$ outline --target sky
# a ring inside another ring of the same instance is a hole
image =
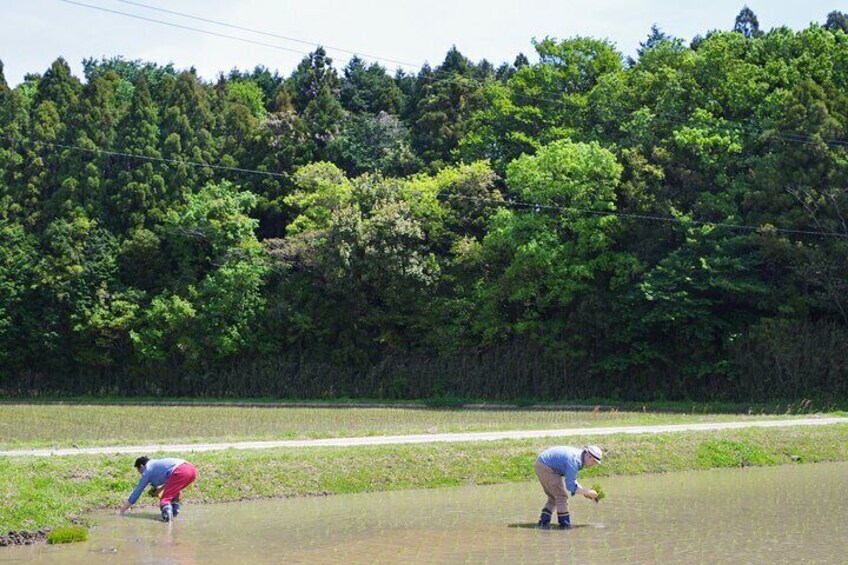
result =
[[[325,47],[339,70],[355,52],[392,70],[399,67],[415,72],[423,63],[439,64],[453,44],[474,62],[484,58],[495,64],[513,61],[521,51],[534,61],[532,38],[585,36],[608,39],[625,55],[633,55],[653,23],[669,34],[687,40],[713,29],[731,30],[735,18],[746,2],[733,0],[263,0],[138,0],[134,3],[116,0],[45,0],[0,0],[0,56],[8,84],[19,85],[26,73],[43,73],[57,57],[65,57],[76,75],[82,77],[81,59],[120,56],[188,68],[193,66],[207,81],[233,68],[252,69],[259,64],[287,76],[307,53],[319,44]],[[762,31],[783,25],[799,30],[814,22],[823,23],[832,10],[848,11],[848,0],[751,0],[746,3],[758,17]],[[137,3],[295,39],[299,42],[237,29],[154,10]],[[121,12],[173,24],[167,25],[114,13]],[[268,45],[262,45],[210,34],[233,36]],[[184,27],[206,30],[205,34]]]

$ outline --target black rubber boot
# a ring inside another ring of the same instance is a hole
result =
[[[537,527],[543,529],[549,529],[551,525],[552,511],[546,508],[543,508],[541,513],[540,518],[537,524]]]
[[[173,507],[169,504],[161,507],[161,513],[163,522],[170,522],[173,518]]]

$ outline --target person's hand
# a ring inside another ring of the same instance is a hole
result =
[[[600,502],[599,501],[599,494],[594,490],[589,490],[584,496],[592,500],[596,503]]]

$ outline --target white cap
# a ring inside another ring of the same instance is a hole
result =
[[[596,445],[589,445],[584,447],[585,452],[586,451],[599,462],[601,462],[603,455],[602,450]]]

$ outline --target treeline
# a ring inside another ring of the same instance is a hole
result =
[[[62,393],[397,398],[455,396],[501,399],[680,398],[744,400],[848,395],[848,20],[838,12],[800,32],[780,27],[764,34],[748,9],[739,14],[734,31],[714,31],[687,43],[654,27],[635,58],[625,58],[607,41],[582,37],[534,41],[538,63],[519,54],[513,64],[473,63],[453,47],[440,65],[410,75],[354,58],[340,71],[319,47],[286,78],[261,66],[249,72],[234,70],[207,84],[192,71],[119,58],[84,61],[84,81],[72,75],[64,59],[10,89],[0,71],[0,393],[17,395]]]

